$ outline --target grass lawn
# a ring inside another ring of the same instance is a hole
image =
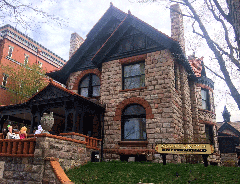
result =
[[[167,165],[160,164],[156,163],[144,162],[130,162],[112,161],[110,162],[104,162],[92,163],[90,162],[87,164],[78,168],[72,169],[66,172],[66,173],[70,180],[77,184],[84,183],[89,184],[91,183],[98,184],[102,183],[106,184],[111,183],[127,183],[136,184],[140,182],[145,183],[163,184],[167,183],[182,184],[190,183],[199,184],[219,184],[217,183],[232,184],[236,183],[240,184],[240,167],[221,167],[209,165],[210,166],[206,167],[202,164],[175,164],[167,163]]]

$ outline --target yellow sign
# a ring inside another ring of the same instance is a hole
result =
[[[156,149],[157,152],[164,154],[209,154],[209,155],[213,153],[214,152],[214,148],[213,145],[207,144],[202,144],[198,143],[194,144],[195,143],[191,144],[158,144],[155,149]]]

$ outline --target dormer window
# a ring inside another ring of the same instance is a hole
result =
[[[88,97],[96,97],[100,96],[100,80],[98,76],[94,74],[90,74],[86,75],[80,82],[79,87],[79,93],[81,96]]]
[[[123,90],[126,89],[130,89],[144,87],[145,85],[145,62],[142,62],[138,63],[126,65],[123,66]]]
[[[9,45],[8,57],[12,58],[10,57],[12,57],[13,49],[14,47]]]

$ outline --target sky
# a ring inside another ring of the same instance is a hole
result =
[[[6,17],[0,19],[0,27],[9,24],[50,50],[67,61],[69,59],[70,39],[71,33],[77,32],[84,40],[87,34],[107,10],[112,2],[114,6],[126,13],[130,10],[133,15],[144,21],[160,31],[171,37],[170,9],[164,7],[166,4],[161,1],[157,3],[138,3],[137,0],[66,0],[62,1],[58,0],[41,0],[37,1],[23,0],[10,0],[7,2],[14,4],[20,3],[31,6],[35,9],[39,10],[39,12],[34,11],[26,7],[17,10],[14,14],[9,7],[3,6]],[[215,83],[214,95],[216,108],[217,122],[223,121],[222,115],[221,115],[225,105],[226,105],[231,114],[231,121],[240,121],[239,117],[240,113],[234,100],[228,95],[229,91],[224,83],[210,72],[207,71],[207,76],[212,79]],[[196,39],[195,35],[192,32],[191,26],[188,19],[184,18],[184,22],[186,51],[187,55],[191,55],[193,50],[198,58],[204,56],[204,62],[206,65],[219,71],[219,69],[212,59],[213,55],[203,40]],[[213,33],[212,36],[217,36],[214,31],[219,28],[218,25],[214,26],[210,24],[209,29]],[[236,76],[235,82],[240,92],[240,76]],[[31,26],[25,26],[27,22]],[[202,13],[206,14],[203,8]],[[203,7],[199,7],[200,10]]]

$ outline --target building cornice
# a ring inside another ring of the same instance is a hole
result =
[[[19,42],[8,35],[8,36],[3,37],[6,39],[7,39],[15,44],[29,52],[39,58],[40,58],[46,62],[54,66],[55,67],[60,68],[63,67],[57,64],[52,61],[48,61],[47,58],[39,54],[38,55],[36,51],[34,51],[28,47]]]

